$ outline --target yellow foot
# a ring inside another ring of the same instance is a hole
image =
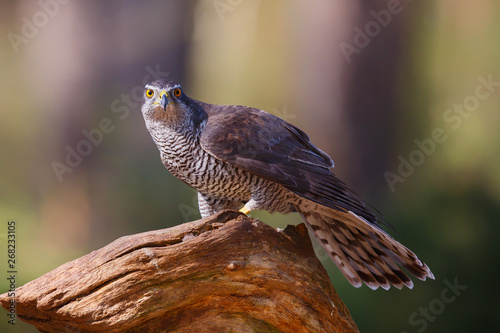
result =
[[[245,214],[246,216],[250,211],[250,209],[249,209],[245,206],[238,211],[241,212]]]

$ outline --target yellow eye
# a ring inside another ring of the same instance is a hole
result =
[[[154,91],[151,89],[147,89],[146,91],[146,95],[148,98],[152,98],[154,94]]]
[[[174,94],[177,98],[178,97],[181,95],[181,89],[177,88],[174,90]]]

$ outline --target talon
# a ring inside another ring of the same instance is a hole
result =
[[[238,211],[241,212],[246,215],[250,212],[250,209],[249,209],[245,206]]]

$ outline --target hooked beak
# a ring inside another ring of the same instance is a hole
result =
[[[171,102],[169,98],[168,94],[164,89],[160,94],[160,102],[165,112],[167,107]]]

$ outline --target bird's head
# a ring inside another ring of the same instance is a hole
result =
[[[149,83],[145,86],[144,97],[144,102],[142,106],[142,112],[147,126],[165,126],[170,128],[179,127],[184,127],[187,125],[192,124],[194,119],[198,119],[200,117],[199,113],[204,111],[185,94],[179,84],[173,81],[164,79]]]

